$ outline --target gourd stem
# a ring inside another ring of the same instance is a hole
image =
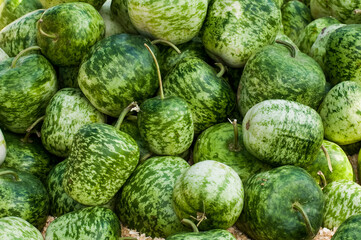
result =
[[[164,99],[164,95],[162,83],[161,73],[160,72],[159,65],[156,58],[154,54],[150,48],[145,42],[144,45],[148,50],[151,54],[155,62],[157,70],[159,82],[160,92],[160,98],[163,99]]]
[[[294,204],[293,202],[292,208],[297,211],[300,212],[303,218],[307,228],[308,233],[312,236],[314,236],[314,233],[310,222],[308,217],[306,213],[303,209],[300,203],[299,202],[295,202]]]
[[[352,11],[354,12],[353,13],[357,15],[360,14],[361,14],[361,9],[356,9]]]
[[[228,119],[231,124],[233,125],[234,131],[234,140],[233,144],[230,145],[230,150],[235,152],[240,151],[241,148],[239,144],[238,135],[238,128],[237,119],[235,119],[232,121],[229,119]]]
[[[291,44],[285,41],[277,39],[275,42],[283,45],[286,47],[287,47],[291,54],[291,57],[294,58],[296,57],[296,51],[295,47]]]
[[[184,224],[191,226],[193,230],[193,232],[199,232],[198,228],[197,227],[194,222],[188,219],[183,219],[180,221]]]
[[[20,181],[20,179],[17,173],[11,170],[8,170],[0,172],[0,176],[2,176],[8,174],[12,175],[15,181]]]
[[[121,113],[116,123],[115,128],[119,130],[122,123],[125,117],[129,112],[133,110],[137,111],[139,109],[139,105],[138,107],[137,102],[133,102],[125,108]]]
[[[327,184],[327,181],[325,176],[322,171],[318,171],[317,173],[319,176],[321,180],[322,186],[321,185],[322,190]]]
[[[222,77],[226,70],[223,64],[221,63],[216,63],[214,64],[220,68],[220,70],[217,75],[217,77],[220,77],[218,78]]]
[[[181,54],[181,52],[178,47],[177,47],[171,42],[166,40],[160,39],[155,39],[157,40],[153,40],[151,43],[154,45],[158,44],[159,43],[163,43],[171,47],[179,54]]]
[[[26,53],[30,51],[36,50],[40,50],[41,48],[38,46],[34,46],[27,48],[19,52],[13,60],[11,66],[11,68],[15,68],[17,62],[19,58],[25,54]]]
[[[334,172],[333,171],[331,160],[327,150],[324,146],[325,145],[321,145],[321,148],[324,153],[328,163],[328,167],[330,171],[330,172]]]
[[[58,38],[59,37],[55,34],[49,34],[43,31],[40,24],[43,22],[43,19],[40,18],[37,23],[37,27],[41,35],[42,34],[44,36],[45,36],[52,39],[57,40]]]
[[[22,139],[21,140],[26,143],[30,142],[29,141],[29,139],[31,132],[36,125],[40,122],[44,120],[45,116],[43,116],[39,118],[29,127],[28,128],[26,131],[26,134],[24,138]]]

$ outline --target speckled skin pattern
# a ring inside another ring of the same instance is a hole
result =
[[[164,156],[162,157],[153,157],[148,159],[137,167],[122,189],[118,197],[116,208],[119,217],[122,223],[126,224],[130,228],[135,229],[152,237],[166,237],[175,233],[189,231],[187,227],[181,223],[174,211],[172,204],[172,194],[175,182],[183,172],[189,168],[189,164],[180,157]]]
[[[0,218],[0,238],[6,240],[18,240],[16,239],[23,240],[43,240],[43,238],[39,230],[35,228],[35,227],[25,220],[21,218],[12,216],[8,216],[10,217],[6,217]]]
[[[106,121],[106,116],[93,107],[80,90],[81,89],[69,88],[63,88],[54,95],[46,109],[45,116],[41,129],[41,139],[44,146],[48,151],[57,156],[62,157],[67,157],[71,149],[73,138],[77,131],[84,125],[90,123],[101,123]]]
[[[346,81],[340,83],[331,89],[324,99],[318,110],[323,122],[325,134],[325,138],[338,144],[343,145],[354,143],[361,140],[361,87],[358,83],[350,81]]]
[[[14,57],[21,51],[29,47],[37,45],[37,39],[36,35],[37,31],[36,27],[36,23],[44,12],[46,10],[40,9],[42,10],[36,10],[23,16],[15,21],[8,25],[0,31],[0,46],[10,57]]]

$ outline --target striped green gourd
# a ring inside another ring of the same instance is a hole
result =
[[[361,84],[361,75],[360,71],[361,57],[361,24],[351,24],[339,28],[332,32],[329,37],[327,41],[326,48],[326,52],[324,56],[325,74],[329,81],[334,85],[342,81],[353,81],[357,82]]]
[[[245,186],[245,203],[243,211],[236,225],[239,229],[253,239],[262,240],[277,240],[281,239],[298,240],[308,240],[313,239],[321,226],[324,209],[324,197],[321,189],[313,179],[304,169],[294,166],[284,166],[253,175],[247,182]]]
[[[339,28],[343,26],[345,26],[345,24],[334,24],[322,29],[322,30],[317,37],[317,38],[313,44],[309,52],[309,56],[310,56],[319,64],[321,68],[325,71],[324,58],[326,51],[327,42],[329,37],[332,32]]]
[[[78,81],[79,86],[84,94],[95,107],[100,111],[113,117],[118,117],[121,112],[130,102],[135,101],[141,102],[155,94],[158,87],[158,83],[156,78],[157,74],[152,58],[143,44],[148,43],[157,56],[158,54],[158,49],[150,43],[148,39],[138,35],[121,34],[119,35],[114,35],[102,40],[92,47],[88,54],[84,58],[79,70]]]
[[[41,55],[33,54],[26,56],[21,56],[24,54],[35,49],[39,51],[39,47],[31,47],[22,51],[14,58],[10,58],[4,61],[0,62],[0,91],[0,99],[0,127],[2,127],[16,133],[25,133],[27,128],[39,118],[44,115],[46,107],[50,100],[57,90],[57,81],[55,71],[53,67],[47,59]]]
[[[339,226],[334,234],[331,239],[332,240],[352,240],[357,239],[360,235],[361,237],[361,214],[357,214],[359,215],[354,215],[348,218]]]
[[[2,132],[0,128],[0,166],[2,165],[6,157],[7,149],[5,140]]]
[[[140,110],[138,114],[138,126],[141,136],[148,144],[149,149],[154,153],[158,155],[177,155],[186,151],[191,146],[194,135],[194,127],[192,113],[191,109],[187,102],[183,98],[176,96],[164,96],[161,75],[156,57],[153,53],[149,46],[145,44],[145,45],[150,52],[154,60],[158,73],[158,77],[160,89],[160,95],[146,100],[140,105]]]
[[[89,206],[81,204],[70,197],[65,191],[62,183],[67,163],[66,159],[63,161],[58,163],[51,171],[48,175],[47,180],[46,178],[45,186],[49,194],[50,206],[50,215],[55,217],[59,217],[67,213],[75,211]],[[101,206],[108,208],[113,210],[115,206],[115,197],[107,203]]]
[[[37,177],[44,183],[47,176],[51,169],[54,167],[55,157],[50,154],[46,151],[41,142],[38,138],[31,139],[31,142],[24,139],[22,135],[14,134],[10,132],[4,132],[5,137],[7,146],[7,152],[6,157],[4,163],[0,167],[13,168],[22,171],[28,172],[32,174]]]
[[[240,81],[237,94],[238,106],[242,115],[245,116],[248,110],[256,104],[268,99],[283,99],[297,102],[309,106],[314,109],[317,109],[325,95],[325,89],[326,79],[324,73],[317,63],[309,56],[294,48],[293,45],[283,41],[277,40],[277,43],[264,47],[250,58],[245,67]]]
[[[207,160],[212,160],[220,162],[230,167],[237,172],[243,183],[245,183],[248,178],[254,174],[269,168],[267,165],[261,162],[246,150],[243,141],[242,128],[237,126],[237,122],[232,121],[232,124],[228,123],[219,123],[207,129],[201,133],[195,143],[193,150],[193,162],[196,163]]]
[[[137,167],[131,176],[127,181],[118,196],[116,207],[117,213],[122,223],[132,229],[136,229],[148,236],[155,237],[166,237],[172,234],[188,230],[181,222],[174,211],[172,204],[172,194],[175,182],[179,178],[181,174],[189,168],[189,164],[181,158],[172,156],[162,156],[160,157],[153,157],[148,159]]]
[[[352,81],[344,81],[333,87],[328,93],[321,104],[318,111],[322,119],[325,134],[325,138],[338,144],[343,145],[354,143],[361,140],[361,85]]]
[[[29,13],[19,18],[15,21],[8,25],[0,31],[0,46],[10,57],[14,57],[21,51],[29,47],[37,45],[37,39],[36,35],[37,31],[36,24],[45,10],[44,9],[40,9]]]
[[[39,0],[5,0],[0,2],[0,30],[17,19],[28,13],[38,9],[41,9],[43,7]]]
[[[331,229],[339,227],[345,220],[351,216],[358,214],[361,214],[361,186],[353,181],[345,180],[339,180],[331,183],[326,186],[323,190],[324,195],[325,199],[325,212],[323,218],[323,222],[322,226]]]
[[[173,68],[182,60],[185,58],[190,57],[197,57],[201,59],[206,62],[207,62],[208,58],[209,58],[202,43],[200,38],[199,37],[195,37],[190,41],[186,43],[178,45],[177,47],[181,52],[182,53],[177,52],[174,48],[170,47],[166,47],[160,46],[160,69],[163,77],[164,76],[165,77],[168,73]]]
[[[300,34],[304,29],[312,20],[311,12],[309,8],[303,3],[299,1],[295,0],[294,1],[290,1],[284,4],[281,9],[282,15],[282,23],[284,32],[292,41],[297,42],[297,40]]]
[[[200,0],[196,1],[190,0],[165,1],[143,0],[128,0],[126,4],[130,20],[139,33],[150,38],[161,39],[167,40],[175,44],[181,44],[189,41],[199,33],[207,13],[208,0]]]
[[[298,31],[297,36],[298,36],[295,42],[299,47],[302,52],[308,54],[308,56],[311,49],[311,48],[320,33],[324,31],[322,30],[327,27],[335,24],[339,24],[338,20],[332,17],[324,17],[315,20],[309,23],[300,33]]]
[[[319,149],[317,156],[314,162],[313,162],[308,165],[303,167],[320,185],[324,185],[329,183],[343,179],[353,181],[355,177],[352,166],[347,156],[340,146],[330,141],[324,140],[322,144],[325,149],[326,149],[331,161],[331,166],[329,166],[327,159],[323,150]],[[326,180],[326,183],[323,183],[322,175],[321,177],[320,174],[323,174]],[[323,173],[319,173],[320,170]]]
[[[284,165],[290,165],[305,166],[314,161],[321,146],[324,137],[324,133],[322,119],[314,109],[299,103],[286,100],[267,100],[253,106],[247,113],[243,120],[242,127],[243,139],[246,149],[252,154],[260,160],[275,166]]]
[[[109,209],[101,207],[95,206],[97,207],[90,207],[71,212],[57,218],[51,223],[47,229],[45,236],[45,240],[69,239],[80,239],[119,240],[121,232],[119,219],[114,212]]]
[[[27,221],[19,217],[9,216],[10,217],[6,217],[0,218],[0,238],[4,240],[13,240],[17,239],[22,240],[43,240],[43,237],[38,229],[37,229]]]
[[[53,96],[46,109],[44,121],[41,128],[41,139],[44,146],[48,151],[57,156],[62,157],[67,157],[71,149],[73,138],[76,133],[83,125],[93,123],[104,123],[106,120],[106,116],[93,107],[81,91],[79,88],[64,88],[60,90]]]
[[[175,184],[172,197],[174,209],[179,219],[190,218],[197,223],[200,230],[222,229],[226,229],[234,225],[242,211],[244,202],[244,192],[242,182],[238,175],[231,167],[219,162],[211,160],[206,160],[193,165],[178,178]]]
[[[75,200],[83,204],[92,206],[105,204],[110,201],[122,186],[137,166],[139,159],[139,147],[133,138],[129,135],[119,130],[119,127],[125,116],[135,105],[131,103],[121,114],[115,127],[102,123],[96,123],[86,124],[81,127],[74,136],[70,154],[67,160],[67,164],[63,179],[63,186],[67,194]]]
[[[212,67],[202,60],[196,57],[188,57],[181,60],[167,75],[164,80],[164,94],[168,96],[177,96],[183,98],[188,104],[191,111],[194,124],[195,135],[200,133],[204,130],[213,125],[224,121],[233,109],[236,102],[235,95],[230,85],[221,77],[222,73],[218,74],[216,72]]]
[[[110,9],[112,14],[115,19],[122,27],[126,33],[137,35],[139,34],[137,30],[133,24],[132,23],[129,16],[128,9],[128,1],[126,0],[112,0]]]
[[[220,0],[213,0],[210,4],[206,18],[202,28],[201,35],[202,41],[208,53],[215,61],[224,63],[228,66],[238,68],[244,66],[250,56],[263,47],[273,42],[281,26],[281,11],[273,0],[245,0],[241,1],[237,0],[226,1]],[[234,30],[239,28],[239,32]]]
[[[93,45],[104,37],[105,31],[105,27],[103,19],[99,13],[94,7],[87,3],[81,2],[70,2],[57,5],[46,10],[38,21],[37,28],[37,40],[38,44],[41,48],[41,52],[55,65],[62,66],[75,66],[80,64],[83,57],[90,49]]]
[[[198,228],[197,227],[191,220],[187,219],[182,219],[182,223],[185,224],[185,223],[191,226],[194,232],[180,233],[175,234],[170,236],[165,239],[168,240],[206,240],[210,239],[215,240],[235,240],[235,238],[231,233],[226,230],[222,229],[211,229],[213,230],[199,232]]]
[[[351,0],[347,1],[337,0],[312,0],[310,6],[311,11],[312,15],[315,19],[317,18],[329,16],[335,17],[337,19],[342,23],[349,24],[357,24],[361,23],[361,14],[360,16],[361,8],[361,0]]]
[[[105,0],[39,0],[42,4],[44,8],[50,8],[57,5],[65,3],[74,2],[84,2],[90,4],[95,7],[95,8],[99,10],[102,6],[104,4]]]
[[[0,217],[14,216],[19,217],[27,221],[39,229],[42,229],[46,222],[49,211],[49,199],[48,194],[44,186],[40,181],[40,180],[33,175],[29,173],[6,168],[0,168],[0,194],[1,198],[0,207]]]

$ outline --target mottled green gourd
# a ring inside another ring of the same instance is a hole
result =
[[[104,4],[105,0],[39,0],[42,4],[44,8],[49,8],[63,3],[76,2],[84,2],[90,4],[95,7],[95,8],[99,10],[102,6]]]
[[[361,214],[361,186],[353,181],[345,180],[338,180],[340,181],[335,181],[327,185],[323,190],[324,195],[325,199],[325,212],[323,218],[323,222],[322,226],[326,228],[331,229],[339,227],[347,218],[354,215]]]
[[[187,57],[178,62],[178,64],[166,75],[164,82],[164,93],[168,96],[175,96],[183,98],[188,104],[191,111],[194,124],[195,136],[204,130],[213,125],[224,121],[233,109],[235,106],[235,95],[231,87],[222,77],[222,71],[218,75],[212,67],[202,60],[196,57]]]
[[[235,238],[231,233],[226,230],[220,229],[215,229],[208,231],[199,232],[196,225],[190,220],[188,219],[183,219],[182,222],[183,224],[187,224],[191,226],[194,232],[186,233],[178,233],[170,236],[165,239],[168,240],[206,240],[210,239],[215,240],[235,240]]]
[[[52,222],[50,224],[46,231],[45,240],[76,239],[86,239],[109,240],[118,240],[121,234],[120,222],[116,214],[109,209],[101,207],[95,206],[97,207],[90,207],[71,212],[57,218]]]
[[[38,44],[41,48],[41,52],[55,65],[62,66],[76,66],[80,64],[83,57],[93,45],[104,37],[105,32],[105,28],[103,19],[99,13],[94,7],[87,3],[79,2],[73,2],[69,3],[64,3],[47,9],[37,23],[37,40]]]
[[[193,165],[178,178],[175,184],[172,197],[173,203],[173,207],[179,219],[189,218],[196,223],[200,230],[222,229],[226,229],[230,227],[236,222],[242,211],[244,202],[244,192],[242,182],[238,175],[231,167],[219,162],[211,160],[206,160]]]
[[[297,40],[300,34],[303,30],[312,20],[311,12],[309,8],[304,4],[302,2],[298,1],[294,0],[296,1],[290,1],[284,4],[281,9],[282,13],[282,21],[284,32],[292,41],[297,42]]]
[[[141,136],[139,130],[137,122],[137,119],[133,120],[126,120],[128,119],[124,120],[121,126],[120,125],[120,130],[128,134],[137,142],[140,152],[140,162],[141,162],[152,156],[153,153],[149,150],[147,143]]]
[[[334,31],[330,35],[325,48],[326,52],[324,56],[325,74],[328,80],[334,85],[342,81],[353,81],[357,82],[361,85],[361,56],[361,24],[351,24],[339,28]]]
[[[146,43],[145,45],[151,53],[155,62],[158,73],[159,84],[160,88],[160,96],[159,96],[145,100],[140,106],[140,110],[138,114],[138,125],[141,136],[148,144],[149,149],[154,153],[160,155],[177,155],[187,150],[191,146],[194,135],[194,129],[192,113],[191,109],[186,101],[180,97],[174,96],[164,96],[161,76],[158,63],[157,63],[156,58]]]
[[[244,66],[250,56],[263,47],[273,42],[281,26],[281,11],[273,0],[232,0],[230,1],[216,0],[211,2],[200,36],[208,54],[216,61],[224,63],[228,66],[238,68]]]
[[[0,30],[12,22],[26,14],[33,11],[37,9],[41,9],[43,7],[39,0],[4,0],[0,2]]]
[[[147,38],[137,35],[121,34],[111,36],[102,40],[92,47],[84,58],[79,70],[78,81],[79,86],[83,93],[98,110],[113,117],[118,117],[121,112],[130,102],[135,101],[141,102],[148,98],[154,96],[159,85],[156,77],[157,73],[152,59],[144,45],[146,42],[152,49],[157,57],[159,51]]]
[[[330,16],[334,17],[342,23],[349,24],[357,24],[361,23],[361,4],[360,0],[351,0],[347,1],[337,0],[311,0],[310,8],[313,18],[318,18]]]
[[[248,178],[254,174],[271,167],[261,162],[247,151],[244,145],[241,125],[237,127],[237,121],[233,121],[232,124],[228,123],[219,123],[203,131],[196,141],[193,151],[193,159],[194,163],[211,159],[212,160],[220,162],[230,167],[237,172],[243,183],[245,183]]]
[[[197,36],[196,38],[191,39],[191,41],[177,46],[181,53],[178,53],[174,48],[170,47],[165,47],[161,46],[160,51],[160,68],[162,75],[162,76],[166,76],[170,70],[172,70],[179,62],[185,58],[190,57],[198,57],[198,58],[203,60],[203,61],[207,62],[208,58],[209,58],[205,51],[204,47],[201,41]]]
[[[351,164],[347,156],[340,146],[330,141],[324,140],[322,144],[326,149],[330,157],[331,163],[331,170],[327,160],[324,151],[321,149],[319,149],[317,156],[314,162],[304,167],[303,167],[321,186],[325,184],[321,181],[323,181],[319,175],[320,170],[324,175],[326,179],[326,184],[339,180],[344,179],[348,180],[353,181],[354,177],[353,169]]]
[[[126,108],[122,112],[115,127],[102,123],[94,123],[83,125],[74,136],[70,154],[67,160],[67,165],[63,180],[63,186],[67,194],[75,200],[83,204],[92,206],[105,204],[110,201],[119,190],[137,166],[139,159],[139,147],[133,138],[129,135],[119,130],[119,128],[125,116],[136,104],[132,103]]]
[[[0,31],[0,46],[10,57],[14,57],[21,51],[29,47],[37,45],[37,41],[36,32],[37,34],[36,24],[45,10],[41,8],[40,10],[36,10],[25,15],[19,18],[15,21],[8,25]]]
[[[12,168],[30,173],[37,177],[44,183],[47,176],[51,169],[54,167],[55,157],[48,153],[42,145],[41,141],[35,137],[30,140],[32,141],[25,141],[22,135],[19,135],[8,132],[4,132],[5,137],[7,146],[7,152],[5,160],[1,167]]]
[[[78,202],[71,198],[65,191],[62,184],[63,178],[66,168],[66,158],[65,160],[57,164],[51,171],[48,175],[47,180],[46,178],[45,186],[49,194],[50,208],[50,215],[55,217],[59,217],[67,213],[75,211],[84,208],[89,207]],[[114,210],[115,197],[107,203],[101,206]]]
[[[358,83],[351,81],[344,81],[333,87],[328,93],[320,106],[318,111],[320,116],[321,116],[324,128],[325,138],[340,145],[352,144],[361,140],[361,87]]]
[[[0,207],[0,217],[14,216],[19,217],[27,221],[38,229],[42,229],[46,222],[49,212],[49,199],[48,194],[44,186],[40,181],[40,180],[33,175],[29,173],[7,168],[0,168],[0,194],[1,198]]]
[[[247,113],[243,120],[242,127],[243,139],[246,149],[252,154],[260,160],[275,166],[288,165],[306,166],[314,161],[321,146],[324,136],[324,130],[321,118],[315,110],[305,105],[296,102],[285,100],[266,100],[253,106]]]
[[[296,42],[302,52],[305,53],[309,55],[312,46],[321,32],[323,32],[323,29],[329,26],[340,23],[338,20],[332,17],[324,17],[315,20],[309,23],[298,35]]]
[[[324,197],[321,189],[313,179],[304,169],[294,166],[284,166],[254,175],[247,181],[245,189],[245,203],[243,211],[236,225],[239,229],[253,239],[262,240],[277,240],[281,239],[298,240],[309,240],[313,239],[321,226],[324,210]]]
[[[139,33],[147,37],[157,39],[163,39],[171,42],[175,44],[181,44],[189,41],[199,33],[207,13],[208,0],[200,0],[196,1],[190,0],[164,1],[144,0],[128,0],[125,5],[131,22]]]
[[[21,218],[12,216],[8,216],[10,217],[6,217],[0,218],[0,238],[4,240],[11,240],[15,239],[28,240],[43,240],[43,238],[39,230],[37,229],[27,221]]]
[[[27,128],[40,117],[44,115],[46,107],[52,96],[56,93],[58,85],[54,68],[53,67],[46,58],[41,55],[33,54],[22,57],[22,55],[34,50],[39,50],[39,47],[31,47],[22,51],[14,58],[10,58],[0,62],[0,97],[0,127],[16,133],[25,133]]]
[[[322,30],[317,37],[317,38],[313,44],[309,52],[309,56],[311,56],[320,66],[323,70],[325,73],[325,66],[324,62],[325,58],[324,57],[326,52],[327,42],[332,32],[339,28],[343,26],[345,26],[345,24],[334,24],[332,25],[327,27]],[[331,83],[327,83],[332,87]]]
[[[335,233],[332,237],[331,240],[352,240],[357,239],[360,235],[361,237],[361,214],[360,214],[349,217],[345,220],[338,228]]]
[[[0,128],[0,166],[2,165],[6,157],[6,153],[7,151],[6,147],[6,143],[2,132]]]
[[[242,115],[245,116],[248,110],[256,104],[268,99],[283,99],[297,102],[309,106],[314,109],[317,109],[325,95],[325,87],[326,81],[324,73],[317,63],[309,56],[294,48],[293,45],[283,41],[277,40],[275,44],[266,46],[250,58],[245,67],[240,81],[237,94],[238,106]]]
[[[181,174],[189,168],[189,164],[181,158],[170,156],[163,156],[161,157],[153,157],[148,159],[139,165],[125,184],[118,196],[116,207],[117,213],[122,223],[126,225],[130,228],[144,233],[148,236],[155,237],[166,237],[175,233],[187,231],[187,229],[178,218],[174,211],[172,204],[172,194],[175,182],[179,178]]]
[[[112,14],[115,19],[122,27],[126,33],[133,34],[139,34],[137,30],[133,24],[132,23],[129,16],[128,9],[128,0],[112,0],[110,9]]]
[[[107,0],[104,4],[99,11],[100,14],[103,18],[105,25],[105,38],[110,36],[118,34],[123,33],[125,32],[121,24],[116,20],[111,11],[111,4],[112,0]]]
[[[83,94],[80,89],[70,88],[65,88],[60,90],[53,96],[46,109],[44,121],[41,128],[41,139],[44,146],[48,151],[57,156],[62,157],[67,157],[71,149],[73,138],[76,133],[83,125],[93,123],[102,123],[106,121],[106,116],[93,107]]]

